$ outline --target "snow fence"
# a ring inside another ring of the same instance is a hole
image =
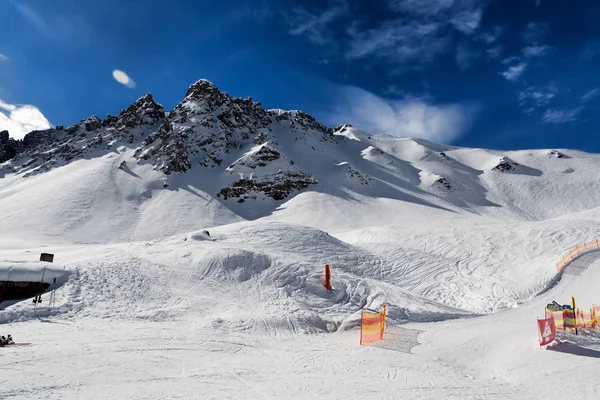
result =
[[[598,324],[600,321],[600,305],[593,305],[589,312],[585,312],[579,309],[574,310],[566,309],[559,311],[551,310],[547,308],[545,310],[545,319],[552,318],[554,321],[556,329],[567,330],[597,328]]]
[[[597,239],[578,245],[568,251],[556,265],[558,271],[560,271],[566,267],[571,261],[580,255],[589,251],[593,250],[600,249],[600,241]]]
[[[361,318],[361,332],[360,345],[376,342],[383,339],[385,327],[386,311],[386,303],[384,303],[382,312],[372,313],[363,311]]]

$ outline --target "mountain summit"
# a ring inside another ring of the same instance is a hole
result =
[[[54,210],[56,216],[40,215],[42,230],[55,231],[67,214],[71,215],[68,225],[83,228],[101,216],[113,220],[124,240],[152,235],[166,235],[246,219],[293,214],[293,220],[324,229],[330,216],[347,221],[348,225],[360,227],[367,222],[354,220],[352,208],[370,208],[370,223],[384,223],[390,219],[425,218],[432,213],[451,211],[457,215],[465,213],[533,220],[553,218],[570,213],[596,209],[598,205],[593,191],[580,191],[581,187],[600,187],[598,182],[585,170],[597,170],[599,156],[575,151],[543,150],[503,152],[483,149],[467,149],[432,143],[424,140],[369,134],[346,124],[330,129],[303,111],[268,110],[250,98],[236,98],[220,90],[211,82],[201,78],[187,89],[184,99],[168,112],[149,93],[115,116],[110,114],[103,120],[94,115],[72,126],[31,132],[19,141],[10,139],[7,132],[0,132],[0,207],[10,212],[15,224],[22,223],[26,209],[41,209],[39,194],[20,189],[15,198],[15,187],[42,187],[63,198],[64,210]]]

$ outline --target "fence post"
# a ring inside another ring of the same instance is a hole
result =
[[[327,289],[328,290],[332,290],[331,284],[330,281],[331,278],[330,273],[330,268],[329,264],[326,264],[325,267],[325,280],[324,285]]]

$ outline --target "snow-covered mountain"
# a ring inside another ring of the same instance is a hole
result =
[[[72,126],[32,132],[21,141],[10,140],[6,132],[0,134],[0,207],[10,211],[8,220],[3,221],[5,229],[17,225],[21,228],[32,210],[43,209],[43,201],[60,199],[61,208],[46,209],[30,228],[52,236],[55,226],[69,222],[73,227],[83,227],[98,216],[109,216],[115,231],[93,241],[139,239],[242,220],[264,217],[275,211],[289,213],[307,203],[293,198],[322,198],[320,209],[335,213],[342,212],[330,199],[365,199],[394,205],[390,208],[380,203],[379,212],[368,219],[390,224],[391,219],[426,215],[412,212],[414,207],[525,220],[542,220],[595,209],[599,204],[600,183],[595,174],[600,157],[576,151],[546,150],[506,152],[439,145],[422,140],[368,134],[345,124],[334,129],[326,127],[307,114],[299,111],[266,110],[256,101],[232,97],[207,80],[200,80],[189,87],[183,101],[167,113],[149,94],[139,99],[117,116],[109,115],[103,121],[95,115]],[[332,229],[320,217],[307,221],[318,213],[296,212],[290,218],[322,229]],[[198,205],[193,221],[177,212],[180,204]],[[160,224],[160,229],[145,229],[151,219]],[[354,227],[366,226],[345,215]],[[43,199],[37,195],[39,187],[45,187]],[[80,197],[85,197],[84,209],[72,209],[81,207]],[[397,204],[407,211],[398,215]],[[92,240],[79,234],[79,240]]]
[[[592,382],[599,369],[581,356],[576,364],[571,353],[597,358],[592,331],[564,353],[538,351],[535,320],[549,301],[567,302],[574,294],[583,308],[591,306],[600,277],[593,264],[581,277],[560,277],[554,264],[572,246],[600,236],[600,155],[565,149],[500,151],[441,145],[418,139],[371,134],[346,125],[330,129],[301,111],[266,110],[254,100],[233,98],[204,79],[191,85],[181,103],[168,112],[148,94],[114,117],[93,116],[75,125],[30,133],[20,142],[0,131],[0,275],[9,280],[57,277],[54,305],[49,309],[48,293],[37,313],[29,301],[0,305],[0,327],[17,339],[34,341],[33,353],[23,362],[27,347],[2,356],[6,367],[0,397],[155,398],[243,398],[355,398],[359,396],[422,398],[565,398],[577,388],[580,398],[598,398]],[[385,340],[374,347],[358,347],[359,312],[380,307],[385,300],[389,308]],[[35,261],[41,252],[56,253],[55,266],[47,276]],[[324,263],[332,265],[333,291],[326,291],[321,284]],[[47,379],[31,380],[41,369]]]

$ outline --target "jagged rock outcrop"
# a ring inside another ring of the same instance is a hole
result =
[[[370,176],[367,175],[353,168],[349,165],[347,165],[347,167],[345,177],[348,179],[352,179],[356,180],[362,185],[368,185],[371,180]]]
[[[266,166],[270,162],[277,160],[281,158],[281,154],[268,146],[264,145],[257,151],[247,156],[240,159],[233,164],[228,167],[228,170],[232,170],[235,166],[241,166],[253,169]]]
[[[446,178],[442,177],[437,178],[434,183],[446,189],[446,190],[450,190],[454,189],[452,187]]]
[[[71,126],[31,132],[21,141],[9,141],[7,133],[1,136],[0,159],[11,159],[10,171],[27,170],[28,174],[43,172],[55,166],[85,157],[96,157],[123,148],[134,149],[133,156],[140,164],[149,163],[157,170],[167,175],[188,173],[191,169],[210,170],[223,176],[219,196],[224,201],[233,198],[242,201],[266,196],[281,201],[292,194],[318,182],[315,177],[296,164],[281,148],[280,141],[300,141],[297,146],[304,146],[309,152],[326,151],[325,146],[337,145],[333,129],[326,127],[310,115],[301,111],[267,110],[250,98],[236,98],[218,89],[212,82],[202,79],[189,86],[182,102],[168,112],[148,94],[138,99],[117,115],[107,115],[104,120],[94,115]],[[130,165],[121,163],[118,168],[124,170]],[[164,189],[171,184],[165,179]]]
[[[19,149],[19,142],[11,138],[8,131],[5,130],[0,132],[0,163],[2,163],[12,159],[17,153]]]
[[[12,166],[15,171],[30,169],[29,173],[38,173],[46,171],[60,163],[66,163],[82,158],[91,151],[98,149],[109,151],[112,144],[121,142],[132,143],[149,131],[155,130],[165,115],[163,107],[155,102],[150,94],[137,100],[130,106],[121,112],[118,117],[109,114],[103,122],[96,114],[68,127],[58,126],[51,129],[30,132],[23,139],[12,146],[18,150],[11,152],[13,165]]]
[[[267,197],[277,200],[283,200],[288,197],[293,190],[301,190],[317,183],[316,179],[312,175],[297,171],[280,172],[274,174],[265,176],[259,179],[241,179],[234,182],[228,187],[221,189],[217,195],[225,200],[232,197],[238,199],[238,202],[243,202],[248,199],[256,199],[258,193],[262,193]]]
[[[213,168],[222,164],[223,155],[242,148],[244,142],[249,141],[251,137],[268,133],[267,127],[271,121],[267,113],[260,104],[248,99],[235,98],[218,90],[214,84],[205,80],[201,80],[190,86],[183,102],[177,105],[157,131],[148,137],[134,155],[143,160],[151,159],[156,168],[166,173],[184,173],[192,168],[192,159],[201,166]]]
[[[496,166],[492,168],[492,170],[502,172],[509,172],[514,171],[518,168],[519,164],[511,160],[506,157],[502,157],[499,162]]]
[[[119,114],[118,118],[110,115],[106,119],[105,121],[111,121],[106,124],[111,124],[121,131],[126,130],[127,128],[131,129],[142,126],[153,126],[165,118],[165,112],[163,106],[155,102],[151,94],[149,92],[147,95],[137,100]]]

